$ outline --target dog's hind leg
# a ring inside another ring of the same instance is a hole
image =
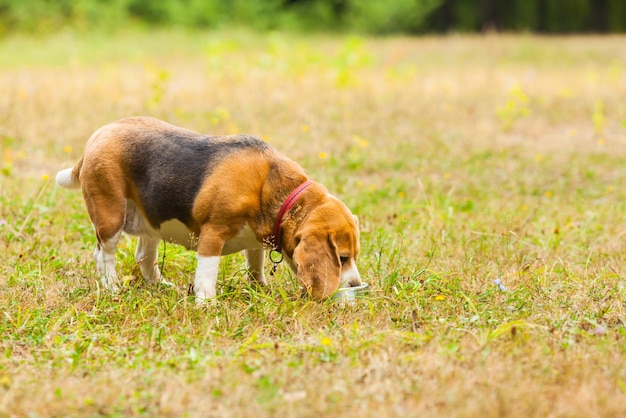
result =
[[[158,245],[161,239],[147,236],[139,236],[135,255],[135,259],[139,266],[145,280],[150,284],[157,284],[161,275],[158,265],[157,259]]]
[[[168,281],[162,276],[158,266],[158,262],[157,258],[158,252],[158,245],[161,239],[159,238],[148,236],[140,236],[135,254],[135,260],[138,263],[144,278],[149,284],[155,284],[162,283],[168,285],[173,285]]]
[[[123,196],[119,193],[114,193],[110,190],[95,189],[91,189],[83,184],[83,193],[90,218],[94,226],[98,242],[94,254],[97,270],[103,287],[113,291],[119,291],[120,282],[116,273],[115,264],[115,253],[117,244],[121,235],[124,223],[125,213],[125,204]]]
[[[121,230],[108,240],[99,241],[95,250],[94,251],[94,257],[98,273],[103,287],[115,292],[119,291],[119,280],[116,273],[115,264],[115,250],[121,234]]]

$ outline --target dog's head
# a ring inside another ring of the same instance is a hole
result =
[[[328,199],[309,213],[304,222],[295,235],[296,246],[293,255],[294,268],[301,283],[305,288],[308,294],[317,299],[324,299],[333,293],[341,286],[357,286],[362,284],[356,263],[359,251],[359,235],[358,220],[340,200],[328,195]]]

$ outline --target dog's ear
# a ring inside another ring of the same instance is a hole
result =
[[[323,236],[311,234],[300,239],[293,253],[293,260],[297,267],[297,275],[299,280],[306,290],[309,295],[316,299],[321,300],[326,298],[338,289],[340,281],[341,263],[335,242],[331,234],[324,234]]]

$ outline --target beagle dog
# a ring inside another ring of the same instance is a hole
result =
[[[220,256],[245,250],[249,280],[266,285],[263,267],[266,249],[270,250],[270,260],[276,265],[284,258],[310,296],[320,300],[325,299],[341,286],[359,286],[361,281],[356,263],[359,251],[358,221],[342,201],[330,194],[324,186],[311,180],[301,167],[259,138],[245,135],[207,136],[148,117],[130,117],[104,126],[95,132],[87,142],[82,159],[72,168],[61,170],[56,177],[57,185],[69,188],[81,188],[89,216],[95,228],[97,244],[94,254],[98,274],[104,287],[117,292],[120,284],[115,267],[115,249],[122,232],[139,237],[135,258],[146,281],[150,283],[166,282],[159,270],[157,260],[158,243],[163,240],[197,251],[197,265],[193,288],[198,303],[215,296]]]

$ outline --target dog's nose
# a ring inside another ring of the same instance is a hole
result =
[[[362,285],[362,280],[361,282],[360,276],[349,281],[348,284],[349,287],[357,287]]]
[[[340,287],[354,287],[361,286],[362,282],[358,270],[353,262],[351,268],[343,271],[341,279]]]

